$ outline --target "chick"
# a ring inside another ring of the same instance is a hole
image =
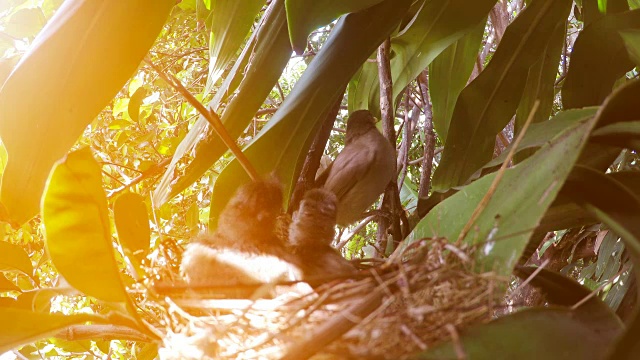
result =
[[[356,269],[335,250],[331,245],[334,235],[334,228],[336,224],[337,202],[337,196],[328,190],[319,188],[305,193],[298,210],[294,213],[289,231],[289,245],[294,255],[298,257],[299,266],[301,267],[305,281],[313,285],[320,283],[324,279],[355,273]]]
[[[288,253],[282,240],[275,235],[274,230],[276,219],[282,211],[282,189],[280,184],[274,177],[266,180],[255,181],[241,187],[231,199],[220,215],[217,230],[212,234],[201,236],[189,245],[182,256],[181,271],[190,285],[213,286],[255,285],[301,279],[303,273],[295,264],[294,258]]]

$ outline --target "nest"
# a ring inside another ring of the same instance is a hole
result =
[[[164,345],[160,352],[162,359],[294,359],[309,358],[403,358],[430,349],[436,344],[449,339],[470,325],[490,320],[497,308],[502,308],[504,293],[509,280],[492,272],[474,272],[473,247],[456,248],[442,239],[417,242],[399,256],[363,271],[357,279],[336,279],[313,290],[303,283],[276,287],[279,295],[271,299],[245,300],[193,298],[174,298],[165,300],[169,317]]]

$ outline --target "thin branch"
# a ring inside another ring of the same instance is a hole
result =
[[[433,159],[435,155],[435,146],[436,138],[433,129],[433,116],[432,107],[428,92],[428,82],[427,71],[426,69],[418,76],[418,83],[423,101],[424,106],[423,110],[425,115],[425,123],[423,131],[425,136],[424,149],[424,154],[421,167],[421,177],[419,183],[418,197],[427,197],[431,186],[431,178],[433,166]]]
[[[260,176],[241,150],[225,129],[218,115],[212,109],[208,109],[199,101],[183,86],[179,80],[169,73],[166,73],[156,66],[149,58],[145,58],[145,62],[157,72],[159,76],[186,98],[186,99],[209,123],[221,139],[230,150],[253,181],[259,180]]]

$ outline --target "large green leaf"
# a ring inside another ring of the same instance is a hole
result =
[[[286,9],[289,32],[292,46],[296,53],[301,54],[306,47],[308,35],[314,30],[322,26],[330,23],[342,15],[353,12],[358,12],[381,2],[383,0],[353,0],[349,1],[333,0],[286,0]]]
[[[562,90],[563,108],[577,108],[601,104],[611,91],[615,82],[627,72],[633,68],[634,64],[629,57],[623,41],[619,33],[619,30],[640,29],[640,10],[633,10],[624,13],[607,15],[588,26],[582,31],[576,40],[571,55],[571,63]]]
[[[601,359],[607,352],[609,344],[620,332],[622,327],[617,319],[610,312],[592,313],[556,307],[526,309],[498,319],[486,324],[474,326],[460,334],[460,341],[446,343],[419,355],[411,357],[411,359],[459,359],[456,349],[462,349],[468,359],[480,360],[545,359],[551,360],[592,359]]]
[[[124,248],[139,256],[144,256],[150,248],[150,234],[149,219],[146,205],[142,196],[135,193],[124,193],[117,198],[114,204],[114,220],[120,242]]]
[[[232,138],[237,138],[245,129],[265,99],[273,88],[290,58],[291,54],[284,4],[284,0],[275,0],[270,7],[257,34],[255,47],[251,41],[245,51],[247,56],[252,55],[237,93],[226,107],[220,119]],[[158,207],[196,181],[226,152],[227,148],[219,137],[209,128],[206,120],[201,116],[180,145],[170,165],[154,193],[154,206]],[[183,175],[176,178],[175,166],[182,156],[188,152],[195,146],[195,157],[185,170]],[[229,89],[233,78],[229,77],[222,88],[209,105],[212,109],[217,109],[219,102]],[[235,63],[234,70],[238,70],[243,61]]]
[[[600,128],[593,132],[592,137],[592,141],[613,146],[623,147],[635,150],[640,152],[640,121],[633,121],[629,122],[622,122],[610,124]]]
[[[113,98],[137,67],[160,31],[175,1],[169,0],[89,1],[67,0],[40,33],[28,51],[5,83],[0,93],[0,135],[9,155],[8,165],[3,175],[0,200],[8,210],[12,219],[20,224],[38,213],[38,207],[45,182],[53,163],[64,155],[98,113]]]
[[[440,139],[444,142],[447,136],[450,121],[456,101],[460,93],[467,84],[476,61],[480,44],[481,44],[487,19],[483,19],[477,26],[438,55],[429,66],[429,91],[432,105],[433,117],[433,126]]]
[[[128,296],[121,281],[120,272],[115,259],[108,212],[106,195],[102,187],[100,166],[94,159],[90,149],[84,148],[69,154],[54,167],[48,180],[43,200],[42,211],[47,250],[53,263],[59,272],[72,286],[88,295],[107,301],[123,302],[128,300]]]
[[[211,15],[211,30],[209,56],[210,54],[209,73],[207,80],[206,93],[210,92],[231,60],[235,57],[237,52],[250,30],[254,22],[256,16],[264,4],[265,0],[245,0],[241,1],[231,0],[215,0]]]
[[[555,97],[555,86],[556,76],[558,72],[558,66],[565,39],[566,27],[564,23],[558,23],[542,55],[538,60],[529,70],[526,86],[518,107],[514,124],[514,134],[519,133],[536,101],[539,101],[539,105],[533,119],[533,123],[541,122],[547,120],[551,114],[552,109]],[[515,157],[516,161],[521,161],[533,152],[526,152]]]
[[[524,248],[530,236],[563,184],[587,139],[596,118],[592,117],[571,125],[530,157],[513,168],[507,169],[494,194],[466,237],[466,243],[485,244],[478,249],[479,267],[493,269],[505,275],[510,274],[512,269]],[[444,237],[451,241],[456,241],[461,231],[468,221],[478,204],[487,192],[495,177],[495,173],[483,177],[466,186],[459,192],[443,201],[426,215],[407,238],[405,244],[424,238],[437,237]],[[491,241],[492,238],[500,238],[500,241]]]
[[[425,2],[422,8],[406,29],[391,40],[391,49],[392,53],[391,66],[394,99],[444,50],[478,25],[481,20],[486,16],[497,0],[479,0],[471,2],[463,0],[434,0]],[[360,80],[356,86],[350,87],[349,97],[355,97],[354,102],[360,104],[369,104],[359,108],[367,108],[375,113],[379,112],[379,84],[376,66],[366,66],[359,76]]]
[[[515,112],[519,102],[528,76],[529,68],[543,53],[557,25],[566,20],[572,2],[568,0],[533,0],[519,15],[507,29],[491,61],[481,74],[463,90],[459,97],[455,107],[441,162],[433,177],[433,189],[438,190],[445,190],[452,187],[464,184],[472,174],[491,159],[495,142],[495,135],[504,128]]]
[[[21,309],[0,307],[0,319],[4,325],[0,327],[0,354],[24,344],[30,343],[52,335],[72,325],[83,324],[89,321],[98,322],[105,322],[102,318],[94,315],[88,314],[69,315],[57,314],[39,313]]]
[[[256,167],[259,173],[264,174],[275,171],[284,183],[286,192],[291,190],[298,162],[306,153],[313,137],[325,115],[347,84],[349,80],[367,58],[397,25],[405,14],[410,4],[410,0],[387,0],[363,11],[345,16],[339,20],[326,43],[318,54],[312,61],[292,91],[270,121],[245,150],[246,155]],[[250,179],[235,159],[225,168],[216,181],[211,206],[211,227],[217,223],[217,216],[237,187]]]
[[[640,30],[628,29],[630,30],[620,30],[619,33],[623,40],[630,57],[630,59],[634,62],[636,66],[640,66]]]
[[[567,128],[577,123],[595,115],[598,107],[590,107],[588,108],[567,110],[559,113],[550,120],[535,124],[532,124],[524,135],[516,150],[516,154],[528,149],[533,149],[541,147]],[[486,169],[501,165],[504,161],[512,145],[510,144],[501,154],[487,163],[483,168]]]
[[[24,273],[30,277],[33,276],[33,266],[27,253],[19,246],[4,241],[0,241],[0,271],[14,270],[18,270]]]

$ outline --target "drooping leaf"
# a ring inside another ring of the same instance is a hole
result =
[[[59,314],[39,313],[21,309],[0,307],[0,318],[3,322],[3,326],[0,327],[0,352],[3,353],[24,344],[30,343],[52,335],[72,325],[83,324],[89,321],[100,322],[104,322],[103,318],[89,314],[67,315]]]
[[[252,55],[249,67],[246,71],[235,96],[226,107],[222,115],[221,120],[231,137],[236,138],[243,132],[275,84],[291,56],[291,48],[287,28],[284,0],[275,0],[270,7],[257,34],[255,47],[250,45],[246,50],[246,56]],[[170,165],[153,195],[154,199],[154,206],[158,207],[196,181],[227,151],[227,147],[209,127],[206,119],[200,117],[178,148]],[[175,165],[183,155],[190,151],[195,145],[195,155],[193,160],[184,171],[184,175],[175,178]],[[217,94],[210,104],[210,108],[217,109],[219,102],[228,90],[233,77],[228,77],[229,82],[224,84],[222,88],[222,93]],[[237,72],[243,62],[239,60],[234,68]]]
[[[21,291],[19,287],[15,285],[16,284],[12,282],[7,279],[4,275],[0,274],[0,292]]]
[[[4,31],[13,38],[26,38],[35,36],[42,28],[45,24],[46,21],[43,13],[41,9],[37,7],[33,8],[23,8],[12,14],[4,26],[5,27]]]
[[[19,270],[30,277],[33,276],[34,270],[28,255],[21,247],[4,241],[0,241],[0,271],[15,270]]]
[[[310,64],[289,95],[269,122],[245,150],[245,153],[261,174],[266,174],[274,170],[284,184],[286,195],[291,189],[298,162],[307,151],[314,133],[324,118],[324,113],[328,111],[359,67],[397,25],[408,9],[410,1],[400,1],[386,0],[375,6],[357,13],[347,15],[339,20],[326,43]],[[210,226],[216,227],[217,216],[237,187],[250,179],[235,159],[223,171],[216,180],[212,200]],[[376,24],[375,29],[370,28],[368,24]]]
[[[392,54],[391,67],[394,99],[444,50],[478,25],[481,20],[487,15],[496,2],[495,0],[481,0],[470,2],[462,0],[436,0],[425,2],[422,8],[408,27],[390,41]],[[379,84],[376,66],[366,66],[360,76],[364,81],[360,81],[349,95],[356,97],[355,102],[361,104],[369,104],[365,108],[370,109],[374,114],[379,113]]]
[[[478,253],[479,267],[493,269],[505,275],[510,274],[530,236],[563,184],[587,139],[588,134],[595,122],[593,117],[578,122],[567,128],[530,157],[513,168],[507,169],[490,200],[464,240],[469,243],[481,244]],[[433,237],[444,237],[451,241],[456,241],[460,233],[478,204],[487,192],[496,173],[487,175],[464,187],[457,193],[443,201],[430,211],[418,224],[403,244],[407,244],[419,239]],[[447,226],[442,226],[442,219],[447,219]],[[494,238],[501,238],[501,241],[490,241]]]
[[[0,91],[0,119],[0,135],[9,155],[9,163],[3,175],[0,199],[15,222],[22,223],[37,214],[43,188],[52,165],[69,150],[85,128],[113,97],[132,74],[154,41],[175,1],[169,0],[91,1],[67,0],[40,33]]]
[[[147,90],[143,87],[139,87],[132,95],[129,102],[127,106],[127,111],[132,121],[138,122],[140,113],[140,108],[142,104],[144,99],[147,95]]]
[[[541,122],[547,120],[551,114],[553,104],[555,97],[555,84],[559,61],[565,39],[566,31],[565,23],[558,23],[543,53],[536,63],[529,70],[526,86],[518,107],[514,124],[514,134],[518,134],[523,126],[535,102],[539,100],[539,105],[533,119],[533,123]],[[532,152],[524,152],[515,157],[517,163],[531,155]]]
[[[584,20],[585,26],[590,24],[602,18],[607,14],[613,14],[623,12],[629,10],[629,6],[626,0],[608,0],[604,1],[600,0],[583,0],[582,5],[584,16]]]
[[[46,247],[53,263],[59,272],[72,286],[86,294],[106,301],[123,302],[129,299],[120,278],[120,271],[116,263],[110,229],[106,196],[102,187],[100,166],[94,159],[90,149],[84,148],[68,155],[55,166],[48,180],[43,200],[42,220],[44,224]]]
[[[630,57],[630,59],[634,62],[636,66],[640,66],[640,30],[635,29],[625,29],[618,31],[623,40]]]
[[[520,153],[522,150],[539,148],[570,126],[576,123],[584,120],[595,115],[598,107],[587,107],[589,108],[567,110],[559,113],[550,120],[531,125],[516,149],[516,154]],[[512,147],[510,144],[500,155],[490,161],[483,167],[485,169],[501,165]]]
[[[211,15],[211,30],[209,56],[210,56],[209,71],[209,75],[207,79],[206,93],[210,92],[229,63],[235,56],[250,30],[256,16],[264,4],[265,0],[245,0],[241,1],[231,0],[215,0]]]
[[[640,10],[634,10],[621,13],[607,15],[588,26],[582,31],[576,40],[571,55],[571,62],[562,89],[562,101],[565,109],[582,107],[601,104],[611,91],[615,82],[627,72],[633,68],[634,64],[630,59],[619,31],[631,29],[640,29]]]
[[[342,15],[353,12],[358,12],[381,2],[383,0],[358,0],[346,1],[324,0],[286,0],[286,4],[287,20],[292,47],[296,53],[302,54],[307,44],[307,38],[312,31],[322,26],[330,23]]]
[[[433,126],[440,139],[444,142],[447,136],[450,121],[456,101],[461,91],[467,84],[477,58],[479,48],[484,34],[486,19],[483,19],[477,26],[438,55],[429,66],[429,91],[431,99],[433,115]]]
[[[441,161],[433,176],[433,189],[438,190],[445,190],[454,186],[463,185],[472,174],[491,159],[495,142],[495,135],[504,128],[515,112],[521,97],[530,66],[540,57],[558,24],[566,20],[572,2],[565,0],[533,0],[508,27],[492,59],[479,76],[462,91],[456,104]]]
[[[640,150],[640,121],[632,121],[628,122],[622,122],[610,124],[600,128],[593,132],[592,137],[592,141],[599,143],[628,148],[638,151]]]
[[[143,197],[138,194],[129,192],[119,195],[114,204],[114,220],[120,243],[132,253],[143,257],[150,248],[150,234],[149,219],[146,206]]]
[[[459,343],[448,342],[422,354],[411,357],[411,359],[458,359],[456,349],[462,349],[468,359],[486,360],[519,359],[525,360],[544,359],[554,360],[567,359],[601,359],[607,352],[608,345],[623,329],[617,318],[611,312],[595,313],[576,311],[558,307],[526,309],[503,317],[483,325],[477,325],[461,333]]]

